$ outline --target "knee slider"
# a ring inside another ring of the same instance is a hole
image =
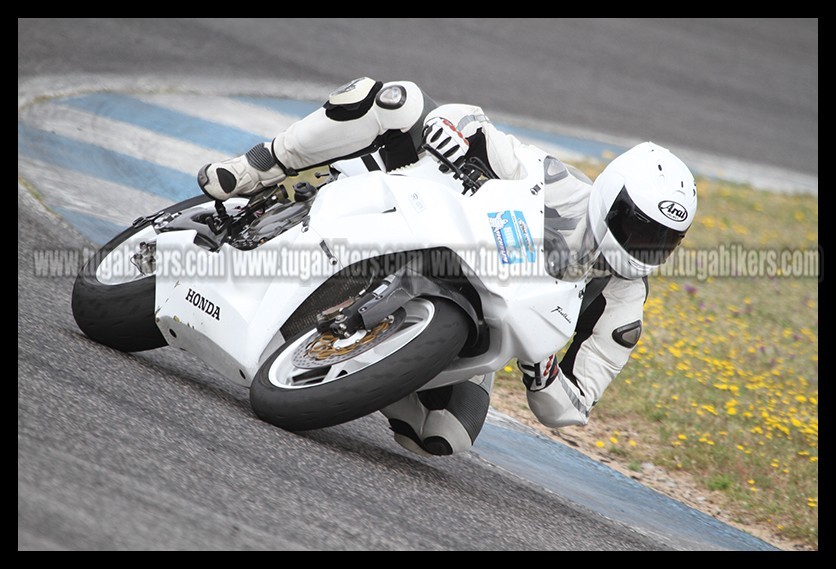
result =
[[[383,83],[367,77],[361,77],[347,83],[330,94],[324,106],[327,117],[335,121],[341,122],[359,119],[368,113],[373,112],[379,126],[380,133],[390,130],[407,131],[420,121],[425,112],[425,98],[420,88],[413,82],[403,81]]]
[[[419,392],[418,396],[422,403],[430,410],[425,421],[424,434],[429,433],[428,428],[440,431],[448,424],[452,429],[453,422],[466,433],[471,442],[475,441],[484,424],[490,403],[490,395],[482,384],[470,381],[450,386]]]
[[[373,110],[383,131],[390,130],[398,130],[405,132],[409,130],[421,120],[425,113],[425,98],[423,92],[415,83],[406,81],[384,83],[376,95]]]
[[[451,454],[467,450],[475,441],[483,426],[488,412],[490,397],[485,388],[480,384],[470,381],[419,393],[419,399],[429,409],[422,431],[422,441],[424,448],[433,454]]]
[[[470,448],[473,442],[466,428],[458,418],[446,410],[430,410],[427,414],[426,419],[421,428],[421,434],[417,433],[407,422],[393,417],[388,419],[396,441],[405,448],[421,455],[445,456],[464,451]]]
[[[461,452],[470,448],[483,427],[489,407],[491,378],[482,378],[478,381],[471,381],[419,392],[384,410],[397,442],[409,450],[421,454],[443,456]]]

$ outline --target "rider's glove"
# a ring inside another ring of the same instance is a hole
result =
[[[527,363],[518,360],[517,365],[522,373],[522,380],[526,387],[530,391],[538,391],[549,386],[559,374],[560,369],[555,355],[551,355],[540,362],[534,363]]]
[[[440,117],[436,117],[429,120],[424,128],[423,135],[424,143],[438,150],[441,154],[454,163],[464,157],[469,148],[469,142],[457,128],[447,119]]]

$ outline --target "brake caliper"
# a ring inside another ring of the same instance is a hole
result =
[[[156,268],[156,242],[146,242],[142,241],[139,246],[139,252],[135,254],[131,257],[131,262],[142,275],[150,275],[154,273]]]

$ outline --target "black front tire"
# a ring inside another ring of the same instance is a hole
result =
[[[420,335],[389,356],[342,379],[303,388],[280,388],[270,382],[268,374],[275,360],[297,339],[311,331],[304,332],[290,339],[267,359],[257,373],[250,387],[250,401],[256,415],[262,420],[289,431],[303,431],[324,428],[355,420],[379,410],[418,390],[447,367],[460,352],[468,335],[469,324],[466,315],[457,305],[447,299],[431,298],[435,310],[431,321]]]

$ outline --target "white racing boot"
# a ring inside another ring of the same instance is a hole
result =
[[[266,187],[277,184],[286,178],[286,174],[276,160],[272,152],[270,142],[265,142],[257,145],[250,149],[246,154],[220,162],[208,164],[201,168],[197,176],[198,184],[204,193],[213,199],[223,201],[235,196],[245,196],[250,195]]]

